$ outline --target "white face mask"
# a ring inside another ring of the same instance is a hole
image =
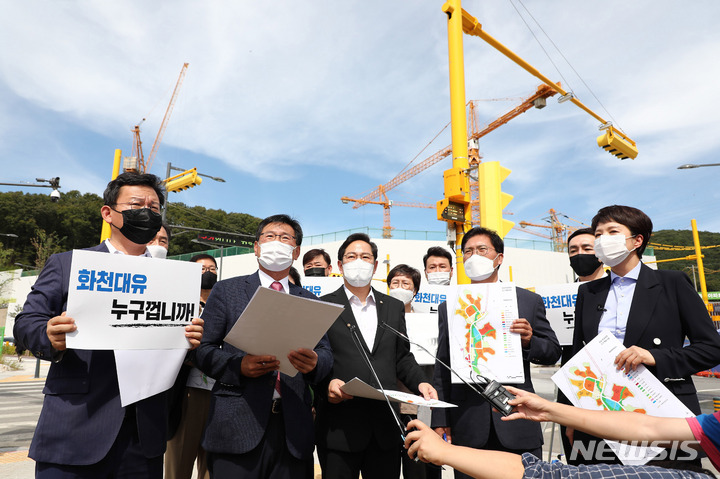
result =
[[[167,249],[164,247],[160,245],[147,245],[147,249],[153,258],[165,259],[167,256]]]
[[[371,282],[374,271],[374,263],[370,263],[362,260],[363,259],[356,259],[358,260],[343,264],[343,275],[350,285],[356,287],[362,287],[367,286]]]
[[[289,268],[292,264],[293,260],[293,252],[296,247],[277,241],[271,241],[259,244],[260,254],[258,260],[261,265],[268,270],[275,272],[282,271]]]
[[[484,256],[473,254],[464,264],[466,275],[473,281],[482,281],[490,277],[495,270],[494,261]]]
[[[620,233],[615,235],[602,235],[596,238],[594,243],[595,255],[601,262],[608,266],[613,267],[619,264],[627,258],[633,250],[628,250],[626,246],[626,240],[635,236],[630,236],[626,237]]]
[[[436,272],[428,273],[427,276],[428,283],[431,285],[450,285],[451,276],[450,272],[445,271],[443,272]]]
[[[414,296],[413,290],[409,290],[402,288],[391,288],[389,291],[389,296],[397,299],[403,302],[405,305],[410,304]]]

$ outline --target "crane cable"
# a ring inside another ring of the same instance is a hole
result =
[[[624,132],[620,125],[602,103],[582,77],[577,71],[544,29],[531,13],[521,0],[514,0],[519,3],[538,27],[571,69],[612,121],[613,125],[619,130]],[[570,84],[562,74],[559,69],[550,56],[537,37],[534,32],[512,0],[508,0],[515,10],[549,60],[555,68],[562,80],[567,86],[569,91],[574,94],[574,90],[570,86]]]

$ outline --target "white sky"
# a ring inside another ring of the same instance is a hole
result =
[[[142,137],[148,155],[184,61],[191,64],[151,173],[164,176],[167,162],[227,179],[223,185],[209,180],[190,191],[171,195],[171,201],[263,216],[283,212],[297,216],[309,236],[361,226],[382,227],[382,208],[372,204],[356,210],[340,202],[340,196],[359,197],[395,176],[449,121],[446,20],[438,0],[232,2],[228,1],[102,2],[3,0],[0,23],[0,182],[33,182],[36,177],[60,176],[62,189],[101,194],[109,178],[115,147],[128,156],[132,146],[130,129],[143,118]],[[679,1],[593,2],[525,0],[524,4],[623,129],[637,142],[640,153],[635,161],[620,161],[596,146],[597,122],[571,104],[549,99],[547,109],[530,111],[480,140],[484,161],[498,161],[512,171],[503,188],[516,198],[506,207],[512,221],[541,222],[550,208],[587,223],[601,206],[617,203],[640,207],[653,219],[656,228],[686,229],[695,217],[701,230],[720,231],[720,217],[714,213],[720,193],[715,185],[720,169],[676,170],[681,163],[720,163],[720,140],[717,102],[720,4],[713,0]],[[477,38],[465,36],[466,99],[515,98],[509,102],[482,102],[481,123],[487,124],[533,93],[540,82]],[[467,1],[462,4],[493,35],[552,79],[569,85],[581,100],[604,117],[609,117],[544,37],[540,37],[565,78],[560,77],[508,0]],[[394,201],[434,203],[442,197],[442,172],[451,166],[449,158],[389,193]],[[393,226],[400,229],[443,231],[433,209],[393,208]],[[449,144],[449,129],[419,156],[417,162]]]

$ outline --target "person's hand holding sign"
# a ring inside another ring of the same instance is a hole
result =
[[[62,312],[60,316],[53,317],[48,321],[47,326],[46,333],[50,341],[53,348],[58,351],[64,351],[66,348],[66,333],[72,332],[77,329],[73,318],[66,316],[66,312]]]
[[[203,333],[204,320],[200,318],[193,318],[192,324],[185,327],[185,335],[191,345],[190,351],[196,348],[200,345]]]

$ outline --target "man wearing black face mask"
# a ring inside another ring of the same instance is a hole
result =
[[[183,367],[173,388],[176,393],[177,404],[170,417],[170,438],[165,456],[165,479],[190,479],[193,474],[193,467],[197,458],[197,479],[209,479],[210,475],[207,466],[206,454],[201,445],[202,434],[208,417],[213,388],[215,381],[197,368],[190,358]],[[213,287],[217,281],[217,264],[213,256],[206,254],[196,254],[189,261],[202,264],[202,274],[200,300],[201,312],[204,308]]]
[[[330,275],[332,271],[331,259],[328,253],[322,249],[311,249],[303,257],[302,262],[304,270],[304,275],[307,277],[326,277]]]
[[[16,319],[14,334],[20,345],[39,358],[52,361],[45,385],[43,408],[28,455],[36,461],[36,477],[41,479],[63,477],[67,478],[124,477],[160,479],[162,473],[166,436],[167,405],[165,392],[155,395],[125,407],[121,406],[114,353],[106,350],[76,350],[66,348],[65,335],[77,329],[73,319],[65,314],[69,287],[72,252],[51,255],[28,297],[22,312]],[[145,246],[160,229],[163,193],[159,177],[149,174],[123,173],[108,184],[103,197],[102,219],[111,225],[111,237],[89,251],[151,257]],[[185,334],[193,348],[199,345],[202,334],[202,319],[195,318]]]
[[[605,274],[602,264],[595,255],[594,245],[595,237],[592,228],[584,228],[574,231],[568,238],[568,253],[571,266],[581,282],[590,281],[602,278]]]

